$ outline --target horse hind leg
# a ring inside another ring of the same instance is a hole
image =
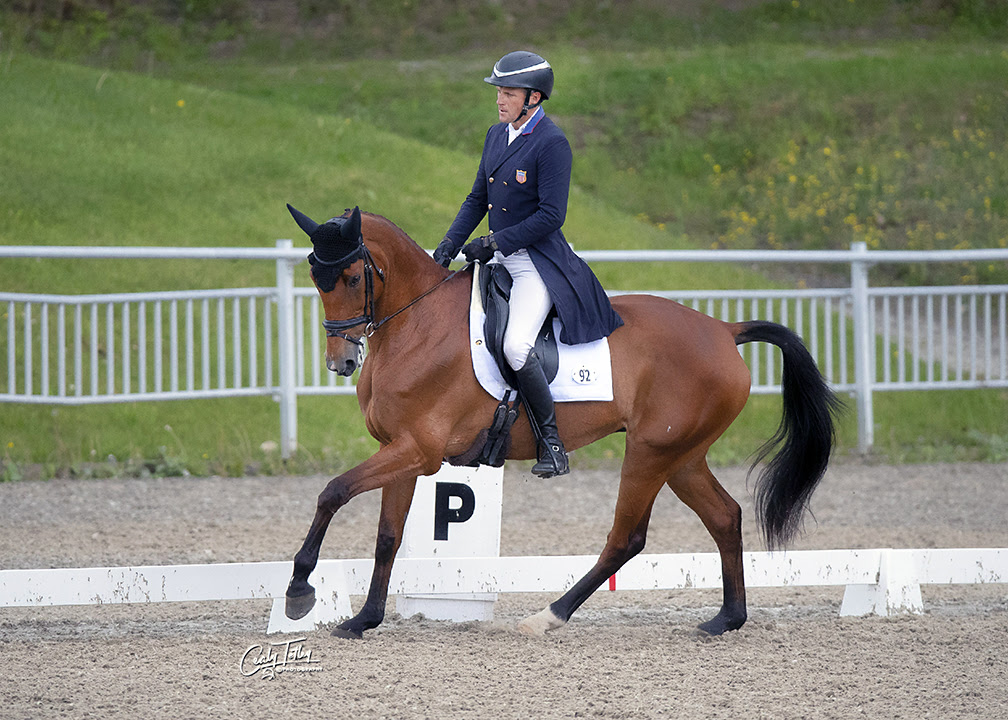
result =
[[[641,552],[645,545],[647,528],[649,523],[652,505],[649,504],[633,531],[627,536],[624,532],[622,541],[614,542],[614,534],[620,538],[616,525],[610,533],[606,546],[595,565],[590,571],[559,599],[541,611],[521,621],[518,626],[519,631],[528,635],[542,635],[547,632],[564,626],[576,610],[610,577],[629,560]]]
[[[667,483],[679,498],[698,515],[717,545],[722,564],[723,590],[723,604],[717,615],[699,626],[701,632],[711,635],[719,635],[742,626],[747,618],[743,563],[742,558],[741,507],[723,488],[710,470],[705,460],[701,459],[696,464],[684,468],[673,476]]]
[[[518,629],[525,634],[538,635],[562,627],[591,594],[628,561],[644,549],[653,502],[667,475],[667,470],[663,471],[664,459],[636,452],[628,442],[628,450],[621,473],[621,482],[615,510],[615,518],[604,549],[592,569],[559,599],[543,610],[519,623]]]

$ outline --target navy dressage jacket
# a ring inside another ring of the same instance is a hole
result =
[[[540,109],[515,140],[508,146],[508,124],[499,122],[488,130],[475,182],[447,233],[457,253],[485,216],[489,215],[489,225],[499,250],[506,256],[522,248],[526,250],[549,291],[562,326],[560,341],[569,344],[590,342],[607,336],[623,323],[591,269],[569,246],[561,230],[566,217],[573,154],[565,135]]]

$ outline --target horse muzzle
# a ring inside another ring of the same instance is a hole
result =
[[[328,348],[325,355],[326,367],[330,371],[346,377],[351,376],[361,365],[363,361],[363,349],[360,347],[347,347],[345,343],[343,353],[334,353]]]
[[[326,365],[329,370],[338,374],[341,376],[350,376],[357,370],[357,364],[354,359],[347,359],[337,360],[327,357],[326,360]]]

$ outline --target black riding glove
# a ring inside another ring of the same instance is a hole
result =
[[[446,268],[448,267],[458,252],[454,247],[454,241],[446,236],[438,245],[433,254],[433,259],[441,265]]]
[[[496,243],[493,239],[491,235],[476,238],[464,246],[461,251],[468,262],[478,261],[481,263],[485,263],[491,259],[497,249]]]

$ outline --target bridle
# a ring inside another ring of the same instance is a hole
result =
[[[338,337],[355,344],[363,350],[365,337],[369,338],[384,324],[417,303],[460,272],[468,268],[473,263],[468,263],[460,269],[453,272],[404,306],[387,316],[376,322],[375,315],[374,274],[384,283],[385,279],[384,271],[376,265],[370,252],[361,238],[358,247],[337,261],[322,261],[315,256],[313,262],[325,266],[336,266],[345,269],[359,259],[364,259],[365,302],[362,314],[356,317],[344,320],[330,320],[323,318],[322,325],[328,337]],[[343,332],[361,325],[365,326],[364,334],[356,339]]]
[[[344,320],[334,320],[322,319],[322,324],[328,337],[338,337],[355,344],[362,349],[364,345],[363,337],[355,338],[348,335],[343,331],[365,324],[365,333],[369,338],[373,331],[368,329],[373,327],[374,311],[374,276],[376,272],[381,282],[385,281],[384,272],[376,266],[368,249],[361,240],[356,248],[339,260],[333,261],[324,261],[320,259],[312,252],[312,262],[326,267],[335,267],[340,270],[344,270],[359,259],[364,259],[365,301],[363,315]]]

